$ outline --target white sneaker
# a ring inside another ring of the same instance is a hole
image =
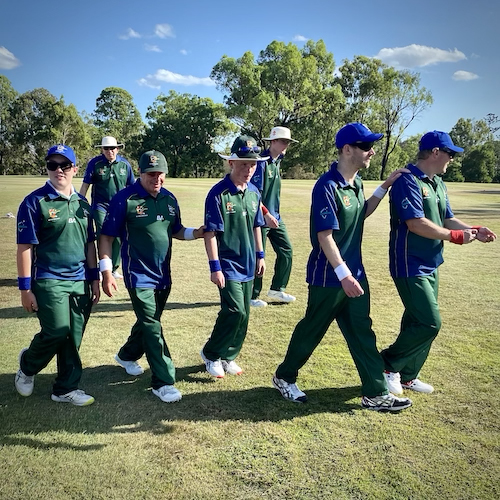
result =
[[[119,357],[117,353],[114,357],[114,358],[118,364],[119,364],[126,370],[127,374],[131,375],[136,376],[140,375],[144,373],[144,369],[135,361],[125,361],[120,358]]]
[[[412,401],[407,398],[399,398],[390,393],[389,394],[372,397],[363,396],[361,404],[362,408],[376,411],[380,411],[384,412],[389,411],[400,411],[409,407],[412,405]]]
[[[208,359],[204,354],[202,349],[200,352],[200,356],[205,364],[207,372],[211,375],[217,378],[223,378],[225,374],[223,366],[220,358],[214,361]]]
[[[282,291],[270,290],[267,294],[268,297],[276,301],[286,303],[294,302],[296,299],[295,297]]]
[[[394,394],[398,394],[398,395],[403,393],[403,389],[401,383],[401,378],[399,372],[392,372],[384,371],[384,376],[386,380],[389,391]]]
[[[300,403],[304,403],[307,401],[307,397],[305,393],[301,391],[295,383],[291,384],[282,379],[280,379],[273,375],[272,383],[274,387],[278,390],[285,399],[295,402]]]
[[[221,363],[223,368],[225,372],[231,375],[241,375],[243,372],[242,368],[238,366],[236,362],[234,360],[228,361],[230,360],[221,360]]]
[[[113,271],[112,274],[112,276],[116,279],[123,279],[123,275],[121,274],[117,271]]]
[[[172,385],[165,385],[157,389],[152,389],[153,394],[157,396],[161,400],[167,403],[176,402],[181,400],[182,396],[179,390]]]
[[[417,392],[428,393],[432,393],[434,390],[433,386],[424,382],[423,382],[417,378],[403,383],[401,384],[402,388],[409,389]]]
[[[93,397],[87,394],[82,390],[75,390],[66,394],[57,396],[58,395],[51,394],[51,399],[56,402],[70,403],[77,406],[86,406],[91,405],[95,401]]]
[[[260,299],[251,299],[250,304],[253,307],[261,308],[262,307],[267,307],[268,303]]]
[[[15,379],[15,386],[18,393],[26,398],[32,394],[34,387],[34,376],[27,376],[20,368],[16,374]],[[19,364],[21,359],[22,354],[29,348],[24,348],[20,351],[18,359],[19,359]]]

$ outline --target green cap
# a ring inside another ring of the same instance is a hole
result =
[[[167,161],[162,153],[154,150],[150,150],[142,154],[139,162],[139,168],[141,173],[156,172],[161,172],[167,174],[168,170]]]
[[[246,135],[242,135],[236,138],[231,148],[231,155],[229,156],[220,154],[218,155],[227,160],[266,160],[270,157],[260,157],[261,148],[257,146],[257,142],[253,137]]]

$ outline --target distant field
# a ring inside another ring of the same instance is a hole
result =
[[[96,404],[83,409],[54,403],[49,398],[56,368],[54,360],[35,380],[35,391],[29,399],[18,396],[13,384],[19,350],[28,345],[38,328],[38,320],[20,309],[15,266],[15,219],[0,218],[0,499],[234,499],[496,499],[500,497],[500,409],[500,243],[458,246],[445,243],[445,263],[441,269],[440,302],[444,326],[434,345],[421,377],[437,388],[433,395],[411,394],[415,406],[395,416],[360,410],[360,382],[345,343],[335,324],[300,374],[299,384],[311,401],[304,406],[285,401],[271,385],[271,376],[283,357],[294,325],[302,318],[306,303],[305,265],[309,252],[309,202],[313,181],[284,180],[281,207],[294,247],[294,269],[288,290],[298,298],[295,304],[252,310],[248,336],[239,360],[245,372],[241,377],[209,378],[198,352],[211,331],[219,308],[218,292],[210,280],[203,242],[174,242],[172,266],[174,285],[163,319],[165,335],[177,368],[177,386],[184,396],[181,402],[168,406],[150,393],[150,373],[145,358],[141,361],[147,372],[138,378],[128,376],[112,360],[135,320],[124,285],[115,299],[103,298],[91,317],[81,350],[84,372],[81,387],[96,398]],[[396,336],[403,307],[388,273],[388,199],[366,223],[363,253],[372,295],[372,315],[380,349],[390,344]],[[456,216],[475,225],[481,223],[500,233],[500,185],[448,184],[450,199]],[[202,225],[204,197],[216,180],[167,179],[166,185],[179,199],[184,226]],[[23,197],[44,182],[43,178],[1,177],[0,182],[0,216],[16,211]],[[264,288],[269,286],[274,257],[270,250]],[[369,195],[378,183],[367,182],[364,187]]]

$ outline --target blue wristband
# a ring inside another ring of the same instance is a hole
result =
[[[265,253],[264,255],[264,251],[256,251],[256,257],[259,259],[264,259]]]
[[[88,269],[86,273],[86,277],[88,281],[95,281],[99,280],[99,268],[95,267],[97,268],[92,268]]]
[[[19,290],[30,290],[31,286],[31,277],[18,277],[18,286]]]
[[[209,264],[211,273],[219,271],[221,271],[221,267],[220,262],[219,260],[209,260]]]

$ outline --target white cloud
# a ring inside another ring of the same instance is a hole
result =
[[[187,55],[188,53],[188,51],[184,49],[181,49],[180,52],[182,55]]]
[[[304,42],[308,41],[308,38],[307,38],[302,35],[295,35],[292,40],[295,41],[300,42]]]
[[[453,75],[452,78],[457,81],[468,81],[478,79],[479,77],[477,74],[470,72],[462,70],[458,70],[460,71],[456,71]]]
[[[13,69],[21,64],[19,60],[6,48],[0,45],[0,69]]]
[[[163,51],[156,45],[145,44],[144,47],[146,51],[154,52],[158,52],[159,53]]]
[[[375,57],[392,66],[408,68],[421,67],[446,62],[456,62],[467,59],[464,53],[455,48],[454,50],[445,50],[437,48],[414,44],[403,47],[385,48],[381,49]]]
[[[127,32],[123,35],[120,35],[119,38],[123,40],[126,40],[132,38],[141,38],[141,35],[137,32],[131,28],[128,28]]]
[[[138,81],[139,85],[146,86],[153,88],[159,88],[160,84],[167,83],[189,86],[198,85],[211,86],[215,86],[215,82],[208,77],[204,77],[202,78],[189,75],[183,75],[171,72],[171,71],[163,69],[158,69],[154,75],[148,75]]]
[[[161,86],[159,85],[154,85],[153,83],[149,81],[145,78],[141,78],[137,83],[141,86],[143,86],[159,90],[161,89]]]
[[[174,34],[172,26],[168,24],[164,23],[165,24],[157,24],[155,27],[155,35],[158,37],[163,39],[168,37],[175,38],[175,34]]]

